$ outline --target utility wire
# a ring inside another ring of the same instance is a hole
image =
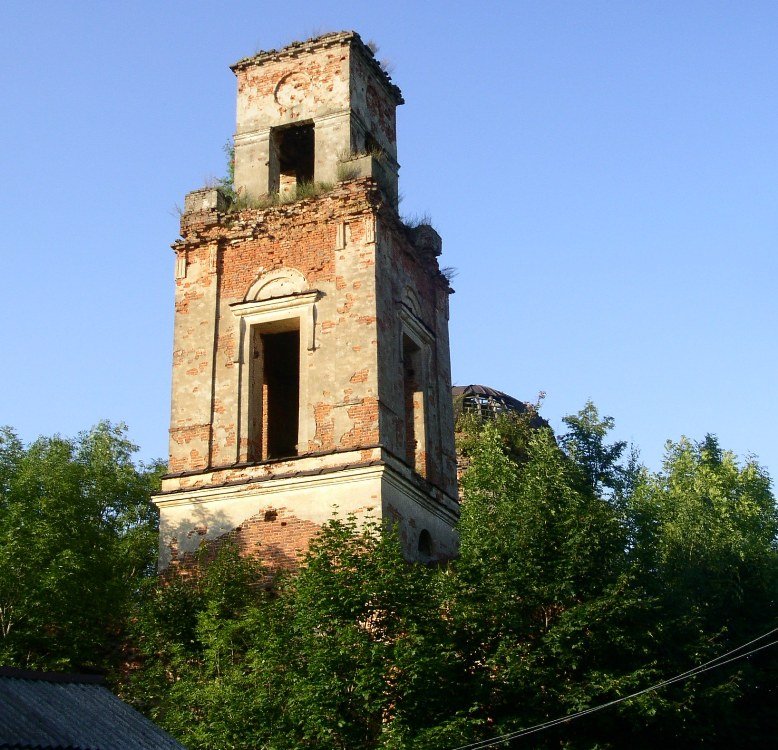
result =
[[[521,737],[538,732],[589,714],[649,692],[654,691],[667,685],[684,680],[731,662],[751,655],[756,652],[772,646],[778,644],[778,639],[746,653],[740,654],[724,661],[720,661],[725,657],[742,649],[750,644],[745,644],[689,671],[627,696],[587,709],[552,720],[521,730],[503,735],[496,738],[484,740],[457,748],[455,750],[470,750],[488,748]],[[755,640],[760,640],[770,634],[766,634]]]
[[[771,646],[778,644],[777,640],[747,652],[710,666],[676,676],[658,684],[624,697],[609,702],[604,704],[553,720],[537,726],[522,730],[487,741],[487,744],[480,745],[479,748],[486,748],[535,733],[561,724],[570,722],[574,719],[596,712],[613,705],[661,688],[670,684],[688,679],[704,672],[717,668],[726,664],[746,657]]]
[[[777,627],[723,654],[680,674],[629,695],[608,702],[520,730],[458,747],[453,750],[482,750],[565,723],[581,717],[604,709],[622,702],[659,689],[668,685],[685,680],[724,665],[752,655],[757,652],[778,644],[778,639],[743,653],[736,654],[744,649],[778,632]]]

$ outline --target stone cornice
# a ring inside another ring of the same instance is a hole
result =
[[[182,488],[158,493],[152,497],[152,502],[159,507],[218,500],[225,496],[233,495],[242,487],[248,487],[262,484],[263,492],[274,492],[287,493],[300,486],[323,485],[332,485],[363,480],[366,476],[380,476],[386,467],[382,461],[371,461],[358,465],[340,466],[302,471],[287,475],[274,475],[262,477],[254,477],[208,485]]]

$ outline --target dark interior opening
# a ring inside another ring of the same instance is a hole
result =
[[[432,557],[433,549],[431,536],[427,530],[423,529],[420,533],[418,541],[418,551],[419,555],[422,560],[428,560]]]
[[[275,134],[281,180],[282,185],[298,184],[314,181],[314,124],[304,124],[280,129]]]
[[[297,455],[297,449],[299,414],[299,330],[286,332],[262,334],[264,361],[263,383],[265,412],[266,458],[277,458]]]
[[[403,336],[403,376],[405,419],[405,444],[406,460],[408,464],[415,467],[416,463],[416,453],[417,445],[415,397],[419,388],[417,379],[416,366],[419,347],[407,336]]]

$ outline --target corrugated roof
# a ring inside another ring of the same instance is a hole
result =
[[[56,750],[184,750],[183,746],[149,720],[115,696],[94,677],[30,672],[0,667],[0,750],[15,748],[36,748]]]

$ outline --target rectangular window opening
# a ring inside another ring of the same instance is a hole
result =
[[[274,132],[274,142],[276,150],[279,173],[279,193],[284,194],[293,191],[299,184],[314,182],[314,156],[315,152],[314,125],[311,123],[281,128]]]
[[[268,333],[262,335],[264,358],[263,368],[264,372],[262,397],[265,415],[264,424],[263,458],[279,458],[297,455],[299,411],[299,330],[280,333]]]
[[[250,377],[248,454],[251,461],[298,456],[300,388],[300,342],[299,319],[293,319],[252,327],[252,353]]]
[[[403,382],[405,414],[405,455],[407,463],[423,476],[426,476],[426,438],[424,410],[424,391],[422,383],[421,360],[421,351],[418,345],[407,336],[403,335]]]
[[[370,133],[366,133],[364,140],[365,145],[364,149],[365,153],[379,159],[383,158],[385,154],[384,149],[380,146],[378,142]]]

